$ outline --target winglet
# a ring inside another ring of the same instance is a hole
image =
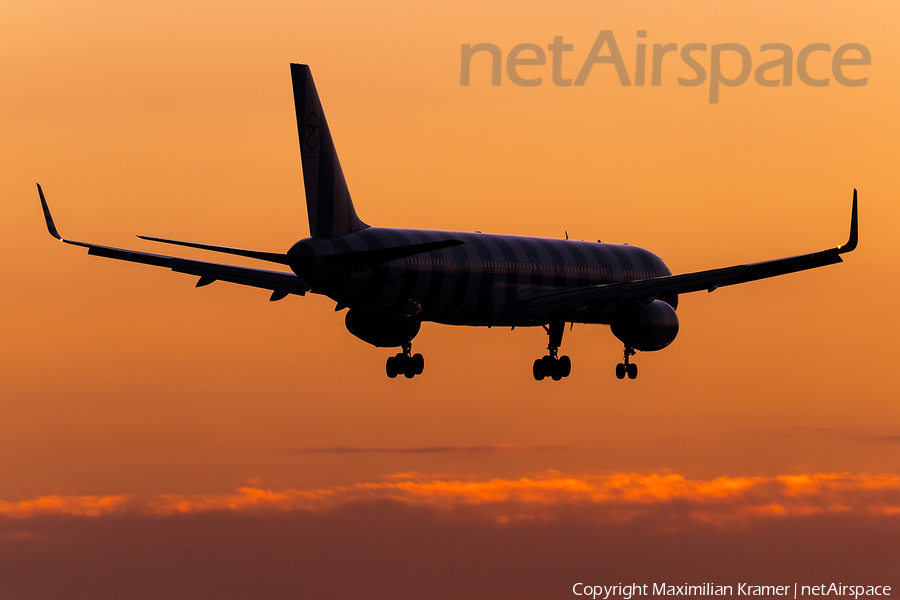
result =
[[[38,182],[37,186],[48,231],[56,240],[64,241],[62,237],[59,234],[54,223],[40,184]]]
[[[849,252],[855,249],[858,243],[858,219],[857,196],[857,190],[854,189],[851,219],[850,234],[847,243],[838,247],[839,253]]]

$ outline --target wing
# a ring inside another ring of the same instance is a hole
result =
[[[98,256],[168,268],[175,272],[188,274],[200,277],[197,283],[197,288],[218,281],[224,281],[273,291],[270,300],[279,300],[290,294],[304,295],[308,292],[317,293],[312,287],[292,273],[234,266],[115,248],[64,239],[59,234],[54,223],[40,185],[37,185],[47,226],[51,235],[62,242],[87,248],[88,254]],[[246,257],[258,258],[252,251],[247,251]],[[258,255],[279,256],[269,253],[254,253]]]
[[[592,303],[647,300],[666,294],[680,294],[704,290],[711,292],[718,288],[805,270],[842,262],[841,254],[854,250],[858,243],[857,192],[854,188],[849,239],[846,244],[831,249],[798,256],[704,271],[637,281],[587,286],[533,296],[508,304],[504,308],[501,318],[524,318],[564,311],[580,311],[583,307]]]

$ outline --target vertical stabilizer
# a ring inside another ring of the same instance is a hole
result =
[[[291,64],[291,72],[309,223],[310,235],[314,237],[324,237],[356,231],[368,227],[356,215],[326,119],[308,65]]]

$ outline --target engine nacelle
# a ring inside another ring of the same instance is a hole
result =
[[[670,345],[677,335],[679,328],[679,321],[675,310],[666,302],[659,300],[655,300],[648,304],[642,305],[621,315],[612,322],[611,327],[612,333],[627,346],[643,351],[651,351],[660,350]]]
[[[421,322],[417,320],[401,316],[384,316],[361,312],[352,309],[346,314],[345,325],[349,332],[360,339],[376,347],[398,347],[408,343],[416,336],[420,328]]]

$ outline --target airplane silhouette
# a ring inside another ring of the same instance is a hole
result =
[[[534,361],[533,378],[559,380],[570,375],[571,359],[558,355],[566,322],[609,324],[613,334],[624,344],[624,360],[615,367],[618,379],[637,377],[637,365],[629,360],[638,351],[662,350],[674,340],[680,327],[676,312],[679,294],[718,288],[842,262],[841,254],[855,250],[858,240],[857,192],[854,188],[849,240],[842,246],[799,256],[678,275],[673,275],[661,258],[639,247],[605,243],[463,232],[373,227],[358,219],[308,65],[290,64],[309,223],[310,237],[297,242],[285,253],[265,252],[143,236],[141,239],[246,257],[290,267],[291,272],[247,268],[102,246],[62,238],[57,231],[40,185],[38,189],[48,230],[59,241],[89,249],[87,254],[164,267],[198,277],[197,288],[221,280],[271,290],[272,302],[290,295],[324,294],[337,303],[336,310],[348,308],[344,324],[352,334],[373,346],[402,349],[386,361],[387,376],[411,378],[424,372],[423,355],[411,353],[411,344],[423,321],[470,326],[542,326],[549,335],[548,354]]]

